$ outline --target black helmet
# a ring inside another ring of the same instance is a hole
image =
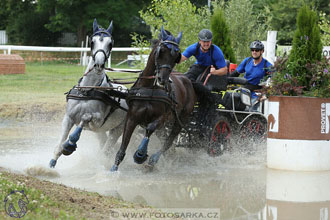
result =
[[[257,40],[253,41],[250,45],[250,49],[254,49],[263,50],[264,49],[264,45],[261,41]]]
[[[211,31],[207,29],[202,29],[199,33],[198,38],[199,36],[199,40],[206,41],[211,41],[213,37],[213,35]]]

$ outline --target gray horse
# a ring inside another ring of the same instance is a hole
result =
[[[111,35],[112,31],[112,21],[106,30],[100,27],[95,18],[93,25],[93,34],[91,38],[91,57],[87,68],[83,76],[78,83],[78,87],[73,87],[68,94],[66,112],[62,124],[62,134],[59,142],[55,149],[54,155],[50,162],[50,167],[54,168],[58,159],[62,154],[69,155],[73,153],[77,147],[77,142],[83,129],[87,129],[96,132],[101,146],[110,146],[114,145],[122,133],[123,129],[123,124],[126,113],[127,106],[124,99],[115,98],[110,95],[104,90],[97,90],[89,87],[93,87],[97,86],[114,88],[115,90],[121,88],[125,90],[127,88],[122,85],[112,83],[109,81],[104,69],[107,60],[111,52],[113,44],[113,40]],[[70,134],[68,140],[66,140],[73,125],[77,126],[73,133]],[[109,135],[106,134],[109,130]],[[120,94],[121,92],[116,93]]]

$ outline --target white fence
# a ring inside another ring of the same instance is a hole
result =
[[[330,46],[324,46],[322,52],[323,56],[330,58]],[[283,50],[283,54],[284,52],[288,54],[289,52],[292,48],[292,46],[280,46],[282,47],[281,49]]]
[[[85,53],[80,57],[84,60],[81,62],[83,65],[87,65],[86,59],[87,57],[86,55],[89,50],[90,52],[90,48],[84,47],[51,47],[31,46],[25,46],[5,45],[0,45],[0,52],[2,49],[4,54],[11,54],[11,51],[17,50],[22,51],[35,51],[56,52],[78,52]],[[130,52],[134,52],[139,51],[142,49],[141,48],[123,47],[115,47],[111,49],[113,50],[111,51]],[[108,60],[108,67],[111,67],[111,54]],[[143,50],[150,49],[148,48],[142,48]]]

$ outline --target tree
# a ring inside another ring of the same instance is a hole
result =
[[[140,13],[141,18],[145,21],[146,24],[150,26],[150,30],[153,38],[158,38],[158,34],[160,33],[161,26],[163,25],[165,29],[169,31],[176,36],[181,30],[183,33],[183,37],[180,43],[180,47],[183,51],[189,45],[198,41],[198,34],[201,29],[206,28],[210,29],[209,24],[210,12],[207,7],[203,7],[199,8],[199,9],[188,0],[153,0],[150,7],[145,10],[141,10]],[[176,67],[179,71],[187,71],[188,67],[193,63],[188,61],[181,64]]]
[[[322,44],[326,46],[330,44],[330,20],[327,20],[326,18],[326,14],[322,12],[320,12],[320,20],[319,25],[321,32],[322,30],[321,38]]]
[[[270,5],[270,6],[272,17],[271,25],[273,29],[278,31],[277,42],[282,45],[290,45],[292,41],[292,38],[294,34],[294,30],[296,29],[296,22],[297,12],[302,5],[303,5],[304,0],[279,0],[274,3]]]
[[[254,14],[253,6],[250,0],[232,0],[227,3],[223,1],[216,1],[213,5],[214,8],[221,8],[224,10],[226,19],[231,22],[229,23],[230,31],[230,36],[237,60],[241,62],[245,57],[250,56],[250,51],[249,46],[251,42],[257,39],[262,40],[266,38],[266,29],[265,25],[258,22],[259,14],[255,15]]]
[[[1,4],[0,11],[0,30],[2,30],[6,29],[7,23],[8,23],[8,19],[10,12],[7,8],[8,6],[8,1],[6,0],[0,0],[0,6]]]
[[[236,63],[236,60],[235,55],[233,49],[231,45],[230,31],[225,19],[222,9],[218,8],[214,12],[211,18],[211,29],[213,33],[213,43],[218,46],[220,47],[224,54],[225,58],[229,60],[233,63]]]
[[[97,0],[93,1],[83,0],[61,0],[55,1],[39,0],[39,10],[50,12],[50,17],[49,22],[44,26],[52,32],[65,31],[77,33],[78,45],[80,45],[80,42],[85,40],[86,35],[92,33],[92,25],[94,18],[97,18],[99,24],[107,26],[112,19],[115,27],[113,33],[116,44],[126,46],[130,45],[129,33],[135,31],[144,33],[146,32],[146,28],[138,17],[138,11],[142,9],[150,0],[137,1],[131,0],[111,0],[105,1]]]
[[[318,24],[318,17],[316,12],[311,10],[308,5],[303,5],[299,10],[297,18],[297,28],[295,32],[293,40],[292,49],[289,56],[289,66],[291,66],[291,74],[298,76],[299,84],[302,86],[306,87],[307,91],[309,88],[309,82],[312,77],[313,76],[309,76],[309,73],[307,65],[321,60],[322,52],[322,45],[320,37],[320,30]]]
[[[7,12],[4,17],[5,17],[3,24],[7,32],[8,36],[8,40],[10,44],[36,45],[52,45],[55,41],[56,35],[48,31],[43,25],[48,19],[48,15],[41,13],[36,12],[36,2],[32,0],[18,1],[4,0],[0,0],[4,2],[2,9]]]

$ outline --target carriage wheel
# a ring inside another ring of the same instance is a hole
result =
[[[253,145],[265,143],[267,138],[267,123],[266,119],[261,116],[252,116],[246,120],[242,125],[239,130],[239,136],[237,142],[240,148],[243,152],[253,153]]]
[[[210,136],[209,143],[207,147],[207,153],[211,156],[219,156],[223,154],[225,150],[230,150],[230,141],[232,134],[232,128],[227,117],[223,116],[216,116],[216,118],[212,124],[212,128]]]

